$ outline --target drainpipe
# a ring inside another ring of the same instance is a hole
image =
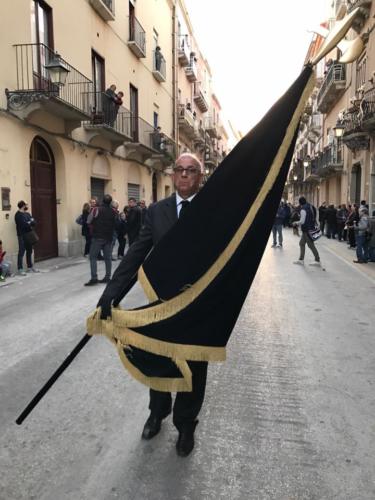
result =
[[[172,112],[172,121],[173,125],[172,130],[172,135],[176,145],[176,155],[178,155],[178,131],[177,108],[177,95],[178,91],[177,86],[178,86],[177,77],[177,24],[176,5],[176,1],[174,1],[172,11],[173,12],[172,17],[172,103],[173,107]]]

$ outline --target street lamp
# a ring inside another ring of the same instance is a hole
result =
[[[61,86],[65,85],[68,74],[70,71],[65,63],[61,60],[60,56],[56,52],[50,62],[45,65],[45,67],[48,72],[50,79],[52,83]]]
[[[293,178],[294,181],[297,181],[298,180],[298,176],[296,175],[294,175]]]
[[[345,126],[342,120],[338,119],[340,120],[337,120],[335,127],[333,127],[333,130],[336,138],[340,138],[342,137],[345,130]]]
[[[208,175],[209,175],[210,171],[209,168],[206,168],[205,170],[205,174]]]

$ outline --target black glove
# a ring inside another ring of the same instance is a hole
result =
[[[104,320],[108,318],[111,318],[111,314],[112,300],[114,300],[109,297],[104,295],[102,295],[97,305],[97,307],[101,307],[101,312],[100,319]]]

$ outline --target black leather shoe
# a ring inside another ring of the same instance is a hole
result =
[[[194,434],[195,428],[198,422],[198,420],[192,424],[185,427],[181,428],[179,432],[179,436],[177,441],[176,446],[177,455],[181,457],[186,457],[192,452],[195,443],[194,438]]]
[[[158,417],[151,414],[147,420],[144,426],[142,434],[142,439],[149,440],[151,439],[158,434],[161,428],[161,426],[162,420]]]
[[[97,284],[98,284],[98,280],[96,279],[90,279],[86,284],[85,282],[84,286],[93,286]]]
[[[101,283],[108,283],[110,282],[110,278],[105,277],[97,282]]]

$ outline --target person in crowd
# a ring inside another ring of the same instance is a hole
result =
[[[335,239],[335,236],[337,232],[337,211],[332,203],[327,208],[325,216],[326,222],[326,234],[327,238],[332,239],[330,238]]]
[[[116,217],[115,218],[115,224],[113,234],[111,252],[111,260],[115,261],[118,259],[117,258],[113,256],[113,252],[115,245],[118,240],[118,234],[117,230],[119,225],[120,214],[119,209],[119,202],[116,200],[112,200],[111,205],[112,209],[114,212]]]
[[[115,223],[116,215],[111,206],[112,198],[110,195],[106,194],[103,199],[103,204],[99,207],[94,207],[88,216],[87,223],[93,226],[92,238],[90,250],[90,259],[91,279],[84,286],[92,286],[98,283],[107,283],[110,281],[112,264],[111,260],[112,240],[115,227]],[[100,250],[103,250],[105,265],[105,275],[103,279],[98,280],[97,271],[97,260]]]
[[[369,208],[366,202],[366,200],[361,200],[359,208],[359,214],[363,209],[368,210]]]
[[[368,247],[369,259],[371,262],[375,262],[375,210],[372,215],[372,217],[369,217],[368,239]]]
[[[355,224],[359,221],[359,213],[358,206],[357,204],[353,204],[351,208],[351,211],[348,216],[346,223],[347,228],[348,232],[348,237],[349,247],[347,248],[355,248],[356,246],[356,242],[354,228]]]
[[[299,259],[293,263],[302,265],[304,264],[305,250],[306,243],[314,255],[315,262],[310,265],[313,265],[321,266],[320,257],[318,252],[312,239],[309,235],[308,231],[315,229],[316,217],[316,211],[315,207],[307,202],[305,197],[299,197],[299,203],[301,208],[300,213],[300,220],[293,223],[301,228],[302,235],[299,243],[300,249],[300,254]]]
[[[338,240],[340,241],[345,240],[344,234],[344,230],[347,218],[349,213],[346,207],[346,204],[340,204],[338,208],[336,218],[337,216],[337,230]]]
[[[0,241],[0,281],[5,281],[7,276],[11,276],[11,264],[10,262],[5,260],[6,251],[3,250],[3,244],[1,239]]]
[[[318,209],[319,214],[319,218],[320,228],[323,235],[324,233],[325,225],[326,221],[326,217],[327,205],[325,201],[324,201]]]
[[[25,237],[25,234],[31,232],[36,224],[32,216],[28,211],[28,204],[24,200],[20,200],[17,205],[18,209],[15,215],[15,221],[19,248],[18,252],[17,265],[18,270],[17,274],[25,276],[26,274],[23,268],[23,258],[26,251],[27,272],[39,272],[33,265],[32,258],[33,246],[29,243]]]
[[[354,225],[354,229],[356,241],[356,250],[357,260],[352,261],[359,264],[367,263],[369,259],[369,240],[368,236],[369,228],[369,223],[368,212],[367,208],[363,208],[359,213],[359,221]]]
[[[291,208],[289,203],[285,203],[284,206],[284,214],[283,227],[289,227],[290,223],[291,212]]]
[[[189,210],[189,205],[198,191],[202,180],[202,165],[197,157],[189,153],[180,155],[175,164],[173,178],[176,191],[173,195],[150,206],[147,211],[145,223],[138,238],[130,247],[126,255],[115,272],[111,281],[107,286],[98,304],[101,308],[101,318],[106,319],[111,313],[111,304],[121,291],[127,288],[153,246],[158,243],[161,239],[177,221],[177,219]],[[195,361],[187,361],[192,372],[193,388],[192,392],[178,392],[173,407],[173,422],[179,433],[176,445],[177,454],[182,457],[186,457],[194,449],[194,432],[198,422],[197,418],[204,400],[207,374],[207,362]],[[150,415],[143,428],[142,439],[149,440],[160,432],[162,422],[172,411],[172,400],[171,393],[157,391],[150,389]]]
[[[118,241],[118,259],[122,259],[122,257],[124,257],[126,242],[127,226],[127,217],[126,215],[127,207],[125,206],[122,212],[121,211],[118,218],[116,221],[116,229]]]
[[[300,207],[298,206],[299,207],[292,206],[291,209],[290,223],[292,224],[293,232],[294,235],[299,236],[299,228],[298,224],[294,224],[294,223],[299,221],[300,217]]]
[[[80,217],[82,227],[81,232],[82,235],[85,239],[84,257],[88,256],[90,251],[91,241],[91,230],[87,222],[88,217],[90,213],[91,209],[90,203],[85,202],[83,206],[82,211],[82,213]]]
[[[143,227],[145,219],[147,213],[147,209],[145,200],[140,200],[139,205],[141,212],[141,223]]]
[[[127,224],[128,238],[129,246],[131,246],[138,237],[142,225],[141,220],[142,215],[140,209],[137,205],[137,201],[135,198],[131,197],[128,202]]]
[[[277,247],[277,243],[279,247],[283,247],[283,233],[282,235],[283,227],[283,223],[285,216],[284,206],[282,202],[280,202],[280,204],[278,208],[272,228],[273,242],[272,247]],[[277,236],[278,237],[278,244],[277,242]]]
[[[123,100],[124,94],[122,91],[119,91],[116,95],[114,99],[114,114],[112,124],[111,126],[113,127],[117,119],[117,116],[120,108],[123,104]]]

